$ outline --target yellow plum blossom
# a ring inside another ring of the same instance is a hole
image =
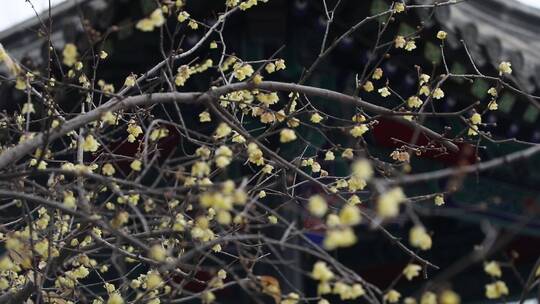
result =
[[[511,74],[512,72],[511,63],[506,61],[504,61],[500,63],[498,68],[499,72],[499,75],[507,74]]]
[[[100,145],[93,135],[87,135],[83,141],[82,145],[83,151],[88,152],[93,152],[97,151]]]
[[[183,22],[189,19],[190,15],[189,13],[185,11],[181,11],[178,15],[177,18],[178,22],[182,23]]]
[[[491,261],[489,262],[484,264],[484,271],[491,276],[494,277],[500,278],[502,276],[502,272],[499,263],[495,261]]]
[[[149,257],[156,261],[161,262],[165,261],[168,255],[167,251],[164,249],[162,245],[156,244],[151,247],[149,253]]]
[[[444,290],[439,296],[439,303],[442,304],[460,304],[461,300],[459,295],[455,292],[447,289],[448,290]]]
[[[389,217],[394,217],[398,215],[399,211],[399,206],[406,198],[401,188],[397,187],[383,193],[379,197],[377,201],[377,212],[379,216],[384,218]]]
[[[345,225],[356,225],[360,223],[361,219],[361,214],[358,208],[359,207],[353,206],[355,205],[346,204],[341,210],[339,214],[340,222]]]
[[[311,115],[310,121],[316,124],[321,122],[323,119],[323,118],[320,114],[316,113],[315,113]]]
[[[413,279],[414,277],[418,276],[422,268],[420,265],[414,264],[408,264],[403,270],[403,274],[409,281]]]
[[[408,40],[406,44],[404,48],[405,48],[405,50],[409,51],[409,52],[417,48],[414,40]]]
[[[383,97],[385,98],[391,95],[391,93],[389,89],[387,88],[389,87],[382,87],[384,88],[378,89],[379,94]]]
[[[410,108],[418,108],[422,105],[423,101],[417,96],[412,96],[407,99],[407,106]]]
[[[139,160],[134,160],[130,165],[131,169],[135,171],[139,171],[141,170],[142,162]]]
[[[406,46],[407,42],[405,38],[403,36],[399,35],[394,39],[395,48],[404,48]]]
[[[318,195],[314,195],[309,198],[308,205],[308,209],[312,215],[314,215],[318,217],[323,217],[326,213],[328,208],[327,205],[326,201],[322,196]]]
[[[420,304],[437,304],[437,299],[436,294],[430,291],[423,293],[420,300]]]
[[[354,137],[360,137],[368,131],[369,131],[369,128],[364,124],[360,124],[362,125],[357,125],[352,128],[349,133]]]
[[[376,68],[373,73],[372,78],[376,80],[378,80],[382,78],[383,74],[383,70],[380,68]]]
[[[505,282],[499,280],[493,283],[485,285],[485,294],[488,299],[497,299],[501,297],[509,294],[509,290]]]
[[[417,226],[412,227],[409,233],[409,243],[414,247],[419,248],[423,250],[427,250],[431,248],[432,244],[432,240],[430,236],[426,231],[424,227],[422,226],[417,225]]]
[[[324,160],[329,161],[335,160],[335,156],[333,152],[332,151],[328,151],[325,153],[325,157]]]
[[[136,83],[136,79],[135,75],[130,75],[125,79],[124,83],[124,86],[129,87],[134,87]]]
[[[340,247],[349,247],[355,244],[357,240],[356,236],[351,228],[345,228],[341,229],[332,229],[327,232],[325,237],[323,241],[323,247],[328,250],[333,250]]]
[[[366,81],[362,88],[367,92],[370,92],[374,90],[374,86],[372,82],[370,81]]]
[[[475,125],[481,124],[482,120],[482,118],[480,114],[478,113],[474,113],[471,117],[471,122],[474,126]]]
[[[113,165],[109,163],[107,163],[103,165],[102,169],[102,173],[107,176],[111,176],[115,174],[115,169]]]
[[[436,37],[441,40],[445,40],[447,37],[447,32],[440,30],[439,32],[438,30]]]
[[[214,137],[218,139],[223,138],[229,135],[232,131],[231,127],[225,123],[221,123],[217,126],[219,127],[216,129]]]
[[[64,46],[63,53],[63,63],[67,66],[71,67],[72,66],[77,62],[78,52],[77,47],[72,43],[68,43]]]
[[[24,104],[21,111],[22,114],[35,113],[35,110],[33,104],[30,102],[28,102]]]
[[[296,140],[297,138],[296,134],[295,134],[294,130],[285,128],[280,131],[280,142],[285,143],[287,143]]]
[[[333,279],[334,277],[334,273],[328,267],[326,263],[322,261],[319,261],[314,264],[313,269],[311,275],[313,279],[325,282]]]
[[[389,303],[397,303],[399,300],[401,296],[401,294],[397,291],[394,289],[392,289],[386,293],[383,298]]]

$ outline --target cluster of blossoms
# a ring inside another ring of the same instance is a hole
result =
[[[326,263],[322,261],[317,261],[314,265],[310,276],[315,280],[319,281],[317,292],[319,296],[330,294],[340,295],[339,296],[341,300],[354,300],[364,295],[365,291],[360,283],[355,283],[349,284],[337,279],[335,275]],[[323,299],[318,303],[329,303],[327,300]]]

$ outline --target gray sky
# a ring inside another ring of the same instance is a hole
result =
[[[523,3],[527,4],[534,7],[540,8],[540,0],[517,0]]]
[[[29,3],[26,2],[26,0],[2,0],[2,8],[0,11],[0,31],[4,30],[9,27],[17,23],[25,20],[35,15]],[[39,13],[47,9],[49,0],[31,0],[31,2]],[[517,0],[519,1],[532,6],[540,8],[540,0]],[[53,5],[67,0],[50,0]]]
[[[24,0],[2,0],[2,8],[0,11],[0,31],[4,30],[15,24],[25,20],[35,15],[30,4]],[[31,0],[31,2],[34,6],[37,11],[41,12],[47,9],[48,7],[49,0]],[[51,0],[52,5],[65,1],[66,0]]]

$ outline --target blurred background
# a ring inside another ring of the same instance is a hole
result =
[[[522,285],[540,252],[540,161],[539,157],[527,161],[517,162],[486,172],[459,180],[439,180],[407,188],[407,194],[443,191],[451,183],[459,182],[460,191],[448,196],[444,208],[436,208],[429,201],[415,205],[415,209],[434,236],[434,247],[424,256],[447,271],[429,272],[429,277],[435,278],[440,285],[450,287],[459,293],[465,303],[485,303],[484,285],[492,280],[483,272],[482,262],[469,263],[470,256],[486,239],[486,234],[497,234],[489,258],[505,262],[504,278],[509,286],[512,299],[519,299]],[[446,61],[452,72],[465,74],[474,72],[464,44],[478,68],[485,74],[497,75],[497,65],[502,60],[511,61],[516,81],[524,91],[540,95],[540,9],[540,0],[470,0],[455,6],[438,8],[435,12],[424,10],[409,11],[394,22],[383,39],[390,41],[398,34],[407,35],[422,27],[422,39],[417,40],[417,49],[411,53],[390,51],[380,64],[394,89],[405,97],[416,93],[416,65],[428,74],[444,72],[437,32],[442,29],[450,33],[445,45]],[[99,69],[98,76],[119,87],[130,72],[142,73],[159,59],[159,34],[136,31],[132,25],[155,8],[155,0],[51,0],[53,24],[51,38],[59,54],[66,43],[75,43],[80,50],[86,50],[97,41],[104,41],[104,48],[110,55],[108,62]],[[325,27],[324,11],[320,0],[272,0],[244,14],[237,14],[228,22],[226,33],[228,48],[241,57],[250,60],[266,58],[285,45],[279,56],[286,59],[288,69],[277,80],[293,82],[298,80],[303,67],[309,66],[317,54]],[[48,18],[48,0],[10,0],[5,2],[0,13],[0,41],[11,55],[30,68],[39,70],[47,61],[47,45],[39,25]],[[379,24],[375,21],[342,42],[311,79],[309,84],[353,94],[356,76],[368,61]],[[410,260],[367,226],[359,226],[359,244],[350,249],[336,251],[337,256],[369,281],[384,289]],[[540,143],[540,110],[525,96],[509,91],[502,91],[499,100],[499,111],[487,114],[485,120],[492,124],[490,130],[495,138],[515,138],[523,141]],[[524,148],[519,142],[481,142],[481,149],[471,142],[460,144],[460,152],[444,155],[426,154],[411,161],[414,173],[487,160]],[[478,100],[485,104],[490,100],[487,91],[493,84],[481,79],[455,79],[445,85],[446,98],[436,106],[438,111],[457,111]],[[382,0],[344,0],[330,35],[331,40],[364,17],[387,9],[391,2]],[[391,137],[406,141],[412,137],[413,131],[383,120],[367,138],[375,153],[386,159],[397,146]],[[212,24],[224,1],[209,0],[187,1],[187,10],[199,20]],[[19,109],[25,100],[25,93],[15,90],[12,83],[3,82],[0,88],[0,111],[11,113]],[[398,284],[398,288],[404,295],[419,294],[426,287],[422,279]],[[309,229],[317,223],[305,213],[298,216],[313,241],[320,242],[324,232]],[[289,270],[287,276],[293,284],[315,294],[314,283]],[[389,224],[389,229],[404,238],[410,224],[404,216]],[[452,126],[457,133],[460,127],[457,121],[438,119],[426,123],[435,130],[442,130],[444,126]],[[342,115],[351,109],[326,104],[320,100],[315,102],[326,112]],[[201,38],[201,31],[186,31],[184,46],[189,47]],[[207,88],[208,80],[202,76],[185,87],[187,91]],[[69,88],[57,94],[60,105],[70,109]],[[324,138],[305,130],[305,137],[322,147],[326,144]],[[293,255],[292,262],[310,269],[313,262]],[[360,96],[372,102],[383,104],[379,97],[361,92]],[[345,173],[346,165],[336,161],[332,170]],[[60,67],[54,72],[62,79],[63,72]],[[299,154],[293,147],[283,153]],[[197,56],[210,57],[203,49]],[[7,77],[6,68],[2,65],[0,72]],[[114,33],[109,31],[113,25],[119,28]],[[317,189],[304,188],[307,193]],[[427,3],[431,1],[412,1],[416,3]],[[236,297],[230,303],[239,303]]]

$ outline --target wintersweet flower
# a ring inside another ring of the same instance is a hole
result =
[[[374,173],[373,169],[370,162],[366,159],[362,159],[354,162],[352,166],[352,173],[354,176],[364,180],[368,180],[371,179]]]
[[[401,188],[397,187],[385,192],[380,195],[377,201],[377,212],[379,216],[384,218],[397,216],[399,212],[399,206],[406,198]]]
[[[35,110],[33,104],[30,102],[28,102],[24,104],[21,110],[21,112],[22,114],[35,113]]]
[[[362,125],[357,125],[352,128],[349,133],[354,137],[360,137],[368,131],[369,131],[369,128],[364,124],[360,124]]]
[[[385,97],[383,98],[390,96],[391,94],[390,89],[389,91],[388,87],[384,87],[380,89],[378,89],[378,91],[382,97]]]
[[[479,131],[478,125],[475,125],[471,126],[468,130],[468,135],[470,136],[474,136],[478,135],[478,129]]]
[[[399,35],[394,39],[395,48],[404,48],[406,46],[407,42],[405,38],[403,36]]]
[[[325,157],[324,160],[329,161],[335,160],[335,156],[333,152],[332,151],[328,151],[325,153]]]
[[[445,204],[444,197],[443,195],[436,195],[434,201],[435,205],[440,206],[444,205]]]
[[[135,160],[130,164],[130,168],[135,171],[139,171],[141,170],[142,162],[139,160]]]
[[[386,293],[383,298],[389,303],[397,303],[399,300],[401,296],[401,294],[397,291],[394,289],[392,289]]]
[[[332,229],[327,232],[324,240],[323,241],[323,247],[328,250],[333,250],[337,248],[344,247],[349,247],[355,244],[357,240],[356,236],[351,228],[344,228],[342,229]]]
[[[352,149],[351,148],[347,148],[342,152],[341,156],[346,159],[352,159],[354,157],[354,153]]]
[[[223,138],[229,135],[232,131],[231,127],[230,127],[225,123],[221,123],[217,126],[219,127],[216,129],[214,137],[218,139]]]
[[[376,68],[373,73],[372,78],[376,80],[378,80],[382,78],[383,74],[383,70],[380,68]]]
[[[199,121],[202,122],[209,122],[211,121],[211,117],[209,112],[205,111],[199,114]]]
[[[130,75],[127,77],[126,78],[124,82],[124,86],[129,87],[134,87],[136,83],[136,77],[134,75]]]
[[[423,250],[427,250],[431,248],[432,244],[432,240],[429,234],[428,234],[423,226],[415,226],[410,230],[409,235],[409,241],[412,246]]]
[[[248,154],[248,160],[253,163],[260,166],[260,165],[264,165],[264,161],[262,149],[261,151],[255,143],[249,143],[248,146],[247,150]]]
[[[374,90],[374,86],[372,82],[370,81],[366,81],[364,85],[363,84],[363,88],[366,92],[370,92]]]
[[[106,111],[101,117],[101,121],[111,126],[116,125],[118,122],[118,115],[110,111]]]
[[[493,277],[497,277],[498,278],[502,276],[502,271],[498,262],[494,261],[490,261],[490,262],[484,264],[484,271],[488,274]]]
[[[158,288],[163,282],[163,281],[160,274],[159,273],[155,271],[151,271],[147,276],[146,281],[146,290],[152,290]]]
[[[437,304],[437,298],[436,294],[430,291],[428,291],[423,294],[420,300],[420,304]]]
[[[443,90],[439,88],[437,88],[433,91],[433,95],[432,95],[434,99],[440,99],[444,97],[445,95]]]
[[[394,7],[394,12],[396,13],[400,13],[404,11],[405,11],[405,4],[401,2],[395,2]]]
[[[447,32],[440,30],[439,32],[438,30],[436,37],[441,40],[445,40],[447,37]]]
[[[428,86],[427,85],[423,85],[420,87],[419,94],[420,95],[429,96],[430,92],[430,90]]]
[[[63,63],[67,66],[71,67],[72,66],[77,62],[78,52],[77,47],[72,43],[68,43],[64,46],[63,53]]]
[[[405,50],[409,51],[409,52],[417,48],[414,40],[411,40],[407,42],[405,46]]]
[[[314,195],[309,198],[308,205],[308,209],[312,215],[319,217],[323,217],[326,213],[328,208],[327,205],[326,201],[322,196],[318,195]]]
[[[413,279],[414,277],[418,276],[422,268],[420,265],[414,264],[408,264],[403,270],[403,274],[409,281]]]
[[[194,30],[198,29],[199,25],[195,20],[190,20],[188,23],[188,27],[189,27]]]
[[[320,114],[316,113],[314,113],[313,115],[312,113],[310,120],[311,122],[316,124],[320,123],[323,119],[323,118]]]
[[[509,62],[504,61],[502,62],[501,62],[498,68],[499,72],[499,75],[507,74],[511,74],[512,72],[511,63]]]
[[[412,96],[407,99],[407,106],[410,108],[418,108],[422,105],[423,101],[417,96]]]
[[[231,149],[229,147],[225,146],[220,146],[215,152],[215,162],[217,167],[219,168],[223,168],[227,166],[231,163],[233,154]]]
[[[481,123],[482,122],[482,118],[480,114],[478,113],[474,113],[471,117],[471,122],[473,125],[477,125]]]
[[[286,60],[280,59],[279,59],[275,61],[276,69],[276,71],[283,70],[286,68],[285,61]]]
[[[254,72],[254,70],[250,64],[242,64],[239,63],[235,64],[234,69],[233,76],[240,81],[242,81],[251,76]]]
[[[428,83],[431,77],[432,76],[430,76],[426,74],[422,73],[419,77],[420,86],[421,85]]]
[[[154,28],[159,27],[161,27],[165,22],[165,18],[164,18],[162,9],[158,8],[151,13],[151,14],[148,18],[144,18],[137,22],[135,27],[140,30],[145,32],[149,32],[154,30]]]
[[[190,15],[189,13],[185,11],[181,11],[178,15],[177,18],[178,22],[182,23],[183,22],[189,19]]]
[[[355,205],[346,204],[341,210],[339,214],[340,222],[344,225],[348,225],[353,226],[359,224],[361,221],[361,214],[358,208],[359,207],[353,206]]]
[[[130,121],[128,124],[127,131],[129,135],[128,138],[128,142],[134,142],[139,135],[143,133],[143,132],[142,128],[138,125],[136,124],[134,120],[130,120]]]
[[[500,280],[493,283],[485,285],[485,290],[486,288],[485,294],[488,299],[497,299],[501,297],[509,294],[509,290],[505,282]]]
[[[269,74],[274,73],[276,71],[276,67],[274,63],[273,62],[269,62],[271,63],[266,64],[265,69]]]
[[[498,105],[495,99],[492,99],[488,104],[488,109],[492,111],[498,110]]]
[[[156,261],[161,262],[165,261],[168,255],[167,251],[164,249],[162,245],[156,244],[151,247],[149,253],[149,257]]]
[[[444,304],[460,304],[461,302],[460,296],[455,292],[447,289],[448,290],[444,290],[439,296],[439,303]]]
[[[107,176],[111,176],[115,174],[115,169],[113,165],[109,163],[107,163],[103,165],[102,169],[102,173]]]
[[[295,134],[294,130],[285,128],[286,129],[282,129],[280,133],[280,142],[283,143],[287,143],[296,140],[297,138],[296,134]]]
[[[314,264],[313,269],[311,275],[313,279],[325,282],[330,280],[334,278],[334,273],[328,267],[326,263],[322,261],[319,261]]]
[[[83,141],[82,145],[83,151],[88,152],[96,152],[100,145],[97,140],[92,136],[94,135],[87,135]]]

